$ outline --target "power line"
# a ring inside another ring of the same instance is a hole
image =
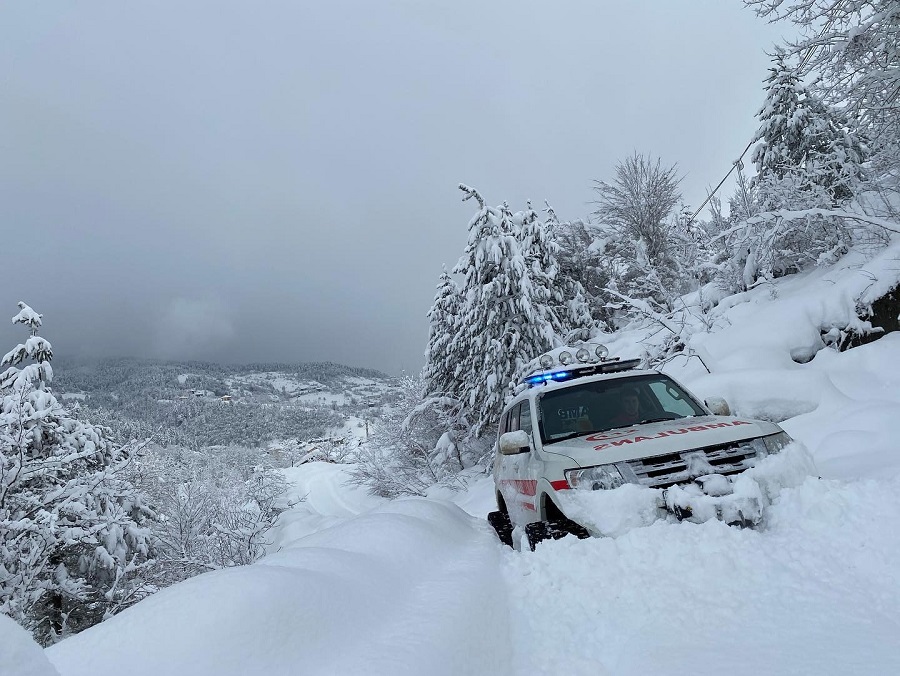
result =
[[[690,225],[696,217],[721,187],[735,169],[740,165],[742,166],[742,160],[747,151],[751,148],[755,141],[751,140],[736,161],[734,161],[731,168],[721,180],[715,188],[707,197],[697,210],[691,216],[686,225]]]
[[[801,61],[795,69],[795,73],[800,75],[803,69],[811,59],[814,54],[821,45],[821,40],[830,29],[836,20],[836,10],[842,5],[846,3],[846,0],[838,0],[837,4],[833,8],[831,17],[821,30],[817,39],[809,48]],[[708,203],[736,168],[743,168],[742,159],[755,142],[755,140],[751,140],[738,158],[733,162],[732,166],[715,188],[707,197],[701,205],[691,216],[686,225],[690,225],[700,212]]]

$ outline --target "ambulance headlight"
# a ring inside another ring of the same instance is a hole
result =
[[[778,453],[788,445],[794,441],[786,432],[782,431],[773,435],[767,436],[762,439],[764,443],[767,451],[770,454]]]
[[[608,356],[609,352],[608,348],[603,345],[598,345],[596,348],[595,353],[600,360],[604,360]]]
[[[607,490],[616,488],[626,483],[619,471],[614,465],[603,465],[588,468],[568,470],[565,474],[567,480],[572,489],[589,490]]]
[[[576,353],[576,359],[580,362],[586,362],[590,361],[591,356],[589,351],[584,348],[579,348]]]
[[[573,357],[570,351],[564,351],[559,354],[559,360],[561,364],[566,365],[573,363]]]

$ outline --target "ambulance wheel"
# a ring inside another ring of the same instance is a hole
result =
[[[512,534],[513,528],[511,522],[507,513],[502,511],[492,511],[487,516],[487,520],[495,531],[499,540],[504,544],[513,548]]]

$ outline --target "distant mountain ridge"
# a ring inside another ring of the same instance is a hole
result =
[[[177,361],[128,357],[117,357],[105,359],[62,356],[54,359],[54,365],[59,372],[57,378],[65,380],[68,386],[74,383],[73,372],[86,369],[90,371],[117,369],[127,373],[132,369],[146,370],[151,367],[182,373],[189,370],[216,371],[225,374],[242,374],[255,372],[278,371],[321,380],[328,380],[343,376],[363,377],[379,380],[391,380],[392,376],[372,368],[348,366],[331,361],[290,363],[274,362],[257,362],[246,364],[228,364],[200,361]]]
[[[255,446],[275,440],[292,439],[302,440],[322,436],[345,425],[350,419],[371,419],[379,416],[383,406],[397,398],[394,378],[376,370],[325,362],[292,364],[266,363],[239,365],[194,361],[182,362],[120,358],[89,360],[70,357],[54,360],[54,392],[71,407],[81,409],[88,419],[112,427],[120,439],[153,437],[164,445],[175,444],[194,448],[231,443]]]

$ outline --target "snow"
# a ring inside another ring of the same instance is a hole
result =
[[[385,499],[372,496],[364,488],[348,486],[350,466],[321,462],[309,462],[297,467],[281,469],[291,487],[284,497],[282,506],[294,505],[292,509],[281,515],[270,551],[275,551],[307,535],[337,524],[382,505]]]
[[[450,504],[409,498],[393,502],[293,542],[254,565],[207,573],[162,591],[108,621],[64,641],[45,651],[63,676],[121,673],[124,664],[131,676],[181,674],[220,676],[254,674],[453,675],[471,673],[507,674],[512,655],[506,631],[508,620],[500,563],[502,553],[487,525]]]
[[[823,349],[807,367],[825,375],[833,389],[816,410],[786,422],[783,427],[793,436],[803,440],[813,453],[822,476],[836,478],[876,478],[900,476],[900,454],[896,451],[900,414],[900,335],[895,333],[869,344],[841,353]]]
[[[0,673],[4,676],[59,676],[57,672],[49,661],[41,648],[24,629],[7,616],[0,614]]]
[[[83,392],[68,392],[61,394],[60,399],[65,401],[72,400],[82,400],[86,399],[87,394]]]
[[[900,510],[900,481],[848,483],[810,478],[795,489],[786,489],[773,507],[768,528],[761,531],[729,527],[717,521],[675,524],[659,521],[616,538],[569,539],[541,544],[533,554],[508,553],[505,573],[513,610],[510,617],[515,656],[514,673],[619,674],[680,673],[703,674],[900,674],[900,611],[900,576],[896,564],[900,551],[896,517]]]

